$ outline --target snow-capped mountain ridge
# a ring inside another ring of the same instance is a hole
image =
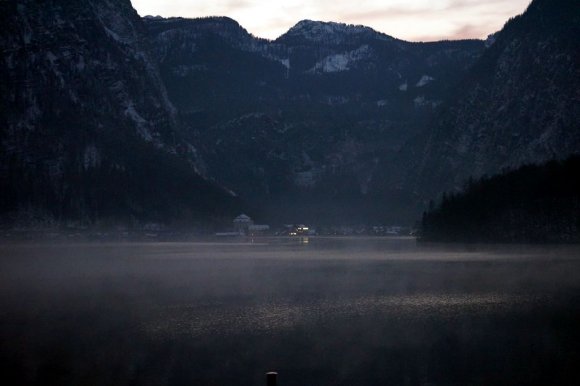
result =
[[[370,27],[362,25],[356,25],[336,22],[328,21],[329,22],[305,19],[305,20],[300,21],[292,27],[290,29],[286,34],[302,34],[306,37],[314,39],[325,34],[341,34],[345,35],[350,34],[373,33],[386,36],[385,34],[378,32]]]
[[[295,41],[299,40],[305,43],[318,43],[323,42],[329,44],[343,44],[356,39],[372,38],[377,40],[392,41],[397,40],[392,37],[366,26],[333,22],[315,21],[306,19],[299,22],[274,41],[279,42]]]

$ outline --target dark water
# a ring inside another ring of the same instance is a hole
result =
[[[418,246],[410,239],[312,239],[306,240],[259,239],[252,243],[108,244],[76,245],[0,245],[0,375],[7,384],[38,385],[265,385],[265,371],[279,371],[279,385],[580,385],[580,246],[553,247],[531,246]]]

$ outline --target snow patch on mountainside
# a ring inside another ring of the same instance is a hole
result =
[[[418,108],[426,106],[428,103],[425,98],[424,96],[419,96],[415,98],[414,101],[415,108]]]
[[[349,59],[346,55],[340,54],[336,54],[338,55],[333,55],[328,57],[322,62],[316,65],[315,69],[320,69],[321,67],[323,72],[337,72],[344,71],[348,70]]]
[[[346,53],[331,55],[326,57],[315,65],[308,73],[317,73],[321,72],[325,73],[329,73],[347,71],[351,68],[354,63],[367,58],[371,56],[372,52],[371,48],[367,45],[363,45],[357,49]]]
[[[419,81],[417,82],[416,87],[422,87],[430,83],[436,79],[428,75],[423,75]]]
[[[125,116],[126,116],[136,123],[138,133],[141,137],[147,141],[152,141],[153,139],[151,134],[147,128],[149,122],[143,118],[137,111],[133,103],[130,103],[125,110]]]

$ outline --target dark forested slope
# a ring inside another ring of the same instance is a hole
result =
[[[422,218],[422,239],[426,241],[504,242],[580,242],[580,156],[574,156],[564,161],[551,161],[546,164],[525,166],[513,171],[489,178],[483,178],[477,181],[470,181],[462,193],[445,195],[437,208],[431,208]]]

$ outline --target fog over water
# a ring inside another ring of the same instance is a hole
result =
[[[337,238],[279,239],[261,238],[234,242],[70,244],[5,244],[0,246],[0,359],[2,375],[12,384],[97,385],[263,385],[265,371],[278,370],[280,385],[517,385],[578,384],[580,355],[580,246],[473,246],[417,245],[412,238]]]

